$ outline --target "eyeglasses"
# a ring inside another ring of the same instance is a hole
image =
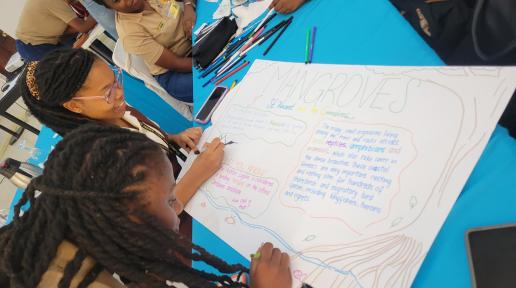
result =
[[[107,93],[103,96],[87,96],[75,97],[72,99],[76,99],[89,100],[103,98],[108,104],[112,104],[114,102],[115,94],[114,92],[116,87],[122,89],[123,87],[123,73],[121,68],[117,67],[112,67],[113,72],[115,77],[115,81],[114,82]]]

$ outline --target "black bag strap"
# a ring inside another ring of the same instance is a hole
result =
[[[475,51],[480,58],[485,61],[490,61],[498,59],[510,53],[516,49],[516,39],[513,39],[510,43],[500,50],[496,52],[489,54],[485,52],[480,46],[478,35],[478,31],[479,27],[480,17],[485,4],[486,4],[486,0],[476,0],[478,1],[475,7],[473,15],[472,24],[472,35],[473,43]],[[507,0],[510,1],[515,1],[513,0]]]

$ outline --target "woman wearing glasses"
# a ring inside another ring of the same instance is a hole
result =
[[[179,173],[180,167],[177,161],[174,146],[180,146],[188,151],[194,150],[203,131],[199,128],[190,128],[177,135],[171,135],[164,132],[155,124],[135,109],[126,105],[122,88],[121,71],[113,69],[89,51],[78,49],[62,49],[50,53],[38,62],[32,62],[28,64],[19,81],[22,96],[31,113],[43,124],[63,136],[78,127],[88,123],[97,122],[129,129],[140,132],[161,146],[167,153],[172,164],[175,177]],[[197,159],[181,180],[177,183],[176,190],[178,198],[183,203],[187,203],[200,186],[218,170],[221,164],[224,152],[219,138],[206,145],[215,149],[206,149]]]

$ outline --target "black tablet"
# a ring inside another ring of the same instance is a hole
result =
[[[468,255],[472,277],[473,287],[484,288],[502,288],[509,287],[513,288],[516,287],[516,224],[505,225],[486,227],[469,230],[466,235],[466,240],[468,248]]]

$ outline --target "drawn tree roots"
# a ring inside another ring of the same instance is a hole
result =
[[[422,257],[422,244],[411,237],[401,234],[371,238],[346,244],[311,247],[300,252],[294,259],[302,255],[308,257],[313,257],[321,259],[325,264],[318,267],[309,273],[303,280],[308,283],[312,283],[317,286],[318,282],[324,279],[327,284],[327,279],[334,278],[331,287],[365,287],[360,283],[373,283],[369,287],[407,287],[410,285],[412,270],[417,267],[417,264]],[[332,272],[328,275],[328,271],[333,271],[326,266],[337,267],[343,271],[350,271],[346,274]]]

